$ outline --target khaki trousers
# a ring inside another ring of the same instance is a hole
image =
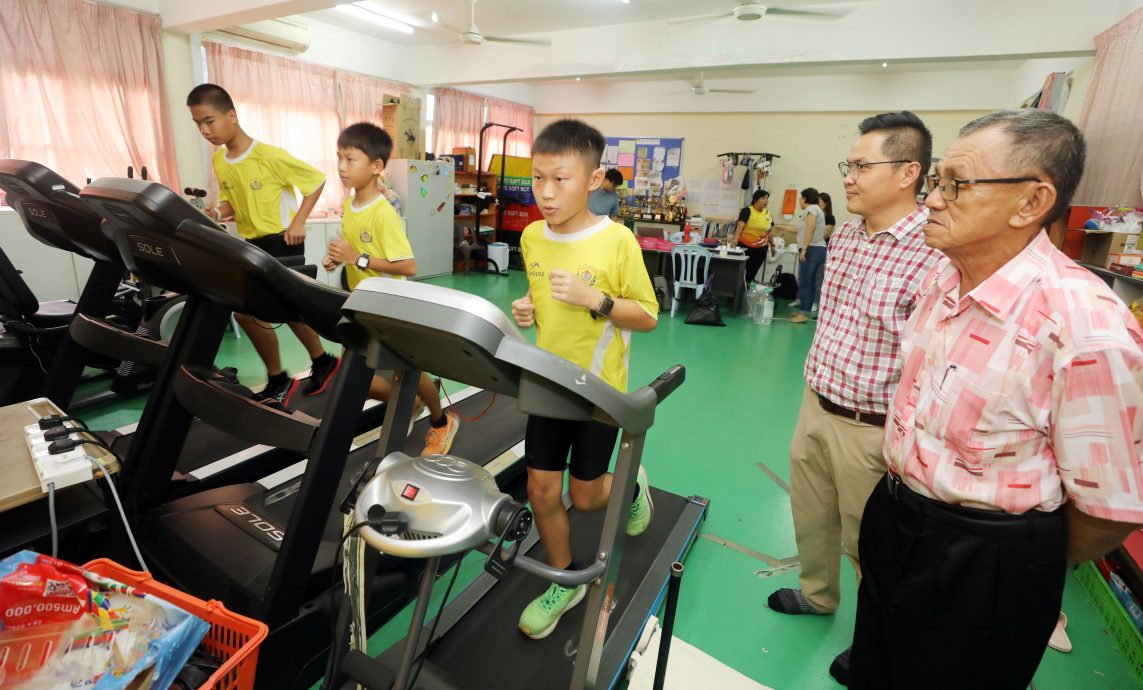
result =
[[[842,550],[850,560],[860,582],[860,566],[858,540],[862,515],[869,496],[886,471],[882,448],[884,429],[831,414],[822,409],[814,391],[806,385],[798,420],[791,444],[790,491],[796,542],[801,565],[800,585],[802,592],[813,606],[823,612],[834,613],[840,602],[840,558]]]

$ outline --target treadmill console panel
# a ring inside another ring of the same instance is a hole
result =
[[[29,233],[42,243],[98,261],[120,263],[119,255],[109,240],[102,234],[100,217],[78,198],[78,188],[48,168],[35,162],[15,160],[0,160],[0,187],[8,196],[8,202],[21,216]]]

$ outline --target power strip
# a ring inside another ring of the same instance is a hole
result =
[[[56,490],[93,480],[92,456],[87,455],[85,444],[66,452],[53,455],[49,451],[50,442],[44,438],[45,430],[40,429],[38,423],[24,427],[27,443],[43,492],[48,493],[48,484],[54,484]],[[69,428],[81,431],[74,423],[64,422]]]

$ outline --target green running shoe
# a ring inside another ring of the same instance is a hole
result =
[[[529,604],[520,617],[518,627],[523,633],[532,639],[543,639],[552,633],[563,614],[581,601],[586,594],[586,584],[573,588],[567,588],[553,582],[548,590]]]
[[[628,536],[638,536],[645,532],[653,516],[653,503],[649,491],[648,482],[645,470],[641,464],[636,482],[639,487],[639,496],[631,505],[626,532]]]

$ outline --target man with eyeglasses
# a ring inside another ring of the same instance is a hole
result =
[[[1038,110],[994,112],[967,124],[928,180],[926,243],[947,255],[927,278],[902,342],[903,369],[883,441],[889,471],[868,500],[859,544],[863,570],[851,662],[850,688],[985,688],[1021,690],[1030,683],[1058,618],[1066,567],[1104,555],[1143,522],[1143,332],[1132,315],[1105,284],[1059,252],[1044,230],[1065,215],[1084,166],[1084,140],[1075,126],[1061,116]]]
[[[844,177],[847,211],[861,216],[838,227],[833,233],[827,257],[816,332],[804,369],[806,384],[790,451],[790,499],[801,570],[798,589],[778,589],[767,598],[770,609],[792,615],[834,614],[840,603],[841,553],[847,555],[860,581],[859,536],[861,516],[870,493],[886,471],[881,447],[885,417],[899,375],[898,342],[923,278],[937,261],[938,252],[925,246],[922,230],[928,212],[915,201],[931,163],[932,134],[915,114],[905,111],[870,116],[859,124],[860,136],[839,168]],[[846,649],[832,663],[830,673],[844,684],[850,655]]]

